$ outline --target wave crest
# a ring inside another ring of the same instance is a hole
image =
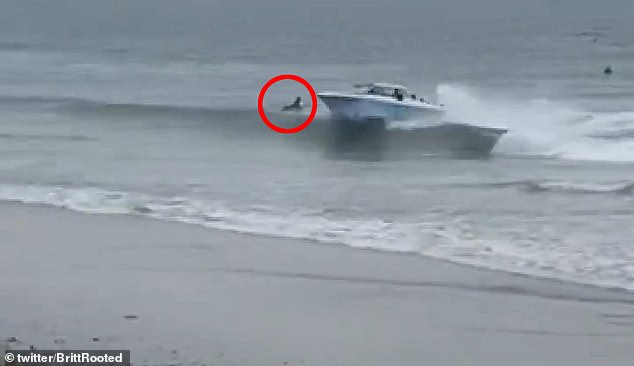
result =
[[[619,182],[606,182],[602,183],[592,182],[567,181],[563,180],[559,181],[555,180],[519,180],[521,181],[497,182],[482,184],[486,187],[495,188],[503,188],[510,187],[519,189],[531,193],[550,192],[567,193],[590,194],[632,194],[634,191],[634,182],[623,181]]]

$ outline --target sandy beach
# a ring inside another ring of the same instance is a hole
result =
[[[233,365],[500,365],[631,365],[634,355],[634,295],[624,291],[595,288],[471,268],[415,256],[383,253],[301,241],[249,236],[129,216],[88,215],[42,206],[5,203],[0,206],[0,335],[4,348],[23,349],[33,345],[41,349],[116,348],[131,349],[134,364]]]

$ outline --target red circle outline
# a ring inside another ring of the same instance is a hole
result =
[[[258,111],[263,122],[272,130],[282,134],[291,134],[299,132],[306,128],[314,119],[317,111],[317,96],[315,91],[308,81],[297,75],[291,74],[282,74],[274,77],[264,84],[264,85],[260,91],[258,98]],[[293,80],[302,84],[310,93],[312,103],[311,107],[311,111],[307,119],[301,124],[292,128],[285,128],[277,126],[269,120],[265,113],[263,105],[264,97],[268,89],[274,84],[283,80]]]

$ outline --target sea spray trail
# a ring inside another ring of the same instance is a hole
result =
[[[634,161],[634,139],[628,139],[634,126],[634,111],[607,113],[595,113],[547,99],[512,99],[485,92],[472,87],[450,84],[444,84],[437,87],[439,99],[448,106],[448,120],[465,121],[490,126],[505,126],[509,128],[509,132],[494,149],[498,154],[554,157],[566,159],[626,162]],[[599,138],[608,134],[615,140],[620,136],[624,137],[620,141],[609,141]]]

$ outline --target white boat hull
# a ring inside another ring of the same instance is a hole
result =
[[[334,93],[319,93],[318,96],[329,109],[333,117],[341,119],[359,120],[374,119],[382,119],[390,121],[399,121],[415,119],[420,119],[426,122],[437,122],[441,120],[444,115],[444,108],[416,100],[405,100],[399,101],[394,98],[390,97],[367,95],[349,95]]]

